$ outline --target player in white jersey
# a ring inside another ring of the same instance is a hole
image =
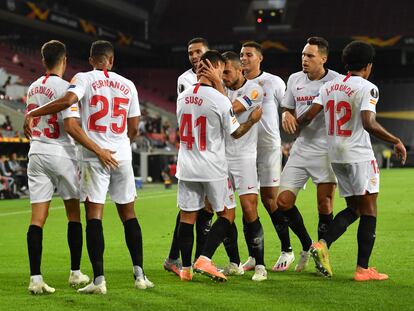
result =
[[[254,110],[247,121],[240,125],[234,115],[231,103],[229,99],[212,87],[213,82],[201,75],[197,85],[181,93],[177,100],[177,117],[180,129],[180,147],[178,156],[177,177],[179,181],[178,190],[178,205],[181,210],[178,236],[183,266],[180,276],[182,280],[191,280],[191,257],[193,241],[193,229],[197,216],[198,211],[204,207],[204,199],[207,198],[218,217],[207,236],[206,244],[198,259],[194,264],[194,268],[222,281],[227,279],[211,262],[211,258],[217,248],[230,231],[234,216],[234,209],[226,208],[224,203],[229,195],[227,187],[231,187],[228,181],[228,168],[225,156],[224,136],[227,132],[237,139],[243,135],[260,119],[261,109]],[[217,70],[221,78],[225,61],[221,54],[216,51],[209,51],[202,55],[201,61],[210,62]],[[234,200],[232,193],[228,200]]]
[[[312,241],[303,223],[302,217],[295,204],[297,195],[300,189],[304,187],[310,177],[317,187],[317,200],[319,216],[318,233],[318,240],[323,238],[323,234],[327,232],[333,219],[333,199],[336,186],[336,178],[329,161],[326,138],[324,116],[321,114],[308,126],[301,131],[292,147],[289,158],[282,172],[277,204],[280,209],[292,225],[292,230],[297,233],[302,245],[299,261],[295,268],[295,272],[302,272],[306,267],[310,256],[309,251]],[[334,71],[325,69],[324,65],[327,61],[329,50],[329,43],[321,37],[310,37],[302,50],[302,71],[292,74],[288,79],[286,92],[281,105],[284,110],[282,117],[282,125],[285,131],[291,134],[296,134],[290,130],[296,127],[296,119],[295,115],[300,116],[310,108],[312,101],[318,93],[320,88],[324,83],[333,79],[339,74]],[[289,239],[285,240],[281,239],[282,252],[272,271],[285,271],[294,260],[294,256]],[[281,229],[285,225],[284,218],[280,217],[278,221]]]
[[[264,92],[263,103],[263,116],[259,124],[258,131],[257,158],[257,166],[260,189],[261,200],[266,209],[269,214],[276,229],[275,216],[278,212],[276,203],[278,188],[280,183],[281,165],[281,142],[279,128],[279,119],[278,108],[281,102],[285,92],[285,84],[281,78],[266,72],[261,71],[260,66],[263,59],[262,49],[259,43],[253,42],[244,43],[240,52],[240,58],[242,63],[242,67],[246,79],[254,81],[262,87]],[[252,255],[251,247],[248,243],[249,253],[249,258],[244,265],[244,270],[250,270],[255,268],[256,264],[264,265],[264,262],[259,264]],[[288,228],[285,228],[285,234],[288,234]],[[246,235],[246,225],[245,228],[245,237]]]
[[[56,188],[64,203],[68,220],[68,242],[71,254],[71,271],[69,279],[69,285],[74,286],[89,282],[89,278],[80,272],[80,264],[83,240],[82,235],[82,226],[80,220],[79,187],[78,164],[76,160],[76,148],[73,140],[63,128],[63,119],[78,113],[67,109],[59,113],[39,117],[34,120],[34,125],[30,141],[28,172],[30,201],[32,210],[31,223],[28,230],[27,239],[31,275],[30,280],[29,291],[34,294],[52,293],[56,290],[48,286],[43,280],[40,269],[41,265],[43,231],[54,190]],[[64,44],[56,40],[52,40],[42,46],[41,53],[44,66],[46,70],[46,74],[38,79],[30,85],[27,95],[27,111],[40,107],[52,100],[60,97],[65,93],[69,83],[62,78],[66,68],[66,48]]]
[[[179,76],[177,82],[177,96],[186,89],[193,86],[197,83],[197,78],[196,71],[202,55],[209,50],[209,45],[207,40],[201,37],[197,37],[190,40],[187,45],[188,49],[188,58],[192,67]],[[199,212],[196,224],[196,245],[195,258],[198,258],[204,246],[207,234],[211,227],[211,220],[214,214],[207,206],[205,209]],[[179,257],[179,247],[177,238],[180,213],[177,214],[172,243],[168,257],[164,261],[163,266],[166,271],[173,272],[179,276],[181,267],[181,263]]]
[[[229,168],[229,176],[233,183],[235,189],[238,193],[243,213],[243,217],[246,222],[249,244],[253,246],[254,258],[262,258],[264,255],[264,250],[261,246],[261,240],[262,236],[259,230],[253,230],[255,225],[259,224],[257,211],[258,197],[258,183],[256,163],[257,153],[258,125],[254,125],[251,130],[239,139],[235,139],[230,135],[225,135],[226,156]],[[225,68],[223,74],[223,82],[226,87],[227,95],[232,102],[233,109],[240,124],[247,120],[251,110],[258,106],[261,106],[263,99],[263,90],[261,86],[254,81],[247,80],[243,75],[240,58],[237,53],[230,51],[222,54],[226,60]],[[237,230],[235,224],[233,224],[233,230],[228,238],[223,242],[230,259],[230,263],[224,269],[225,274],[229,275],[233,274],[238,275],[245,273],[240,261],[237,242]],[[252,279],[256,281],[262,281],[266,279],[266,271],[264,266],[257,265],[255,269],[257,270]],[[258,232],[257,236],[253,235]]]
[[[112,44],[107,41],[95,41],[91,47],[89,60],[94,69],[85,73],[79,73],[73,78],[66,94],[61,98],[30,112],[26,123],[30,123],[30,117],[37,116],[47,113],[56,112],[80,102],[82,127],[72,118],[65,119],[65,128],[73,138],[85,147],[83,151],[81,186],[81,200],[85,202],[87,223],[86,234],[88,251],[94,273],[94,281],[78,291],[82,293],[106,294],[106,284],[104,276],[103,264],[104,240],[103,236],[102,223],[103,209],[108,190],[112,199],[116,204],[119,216],[124,225],[126,243],[132,259],[136,288],[143,289],[153,287],[153,283],[148,280],[143,271],[142,238],[141,230],[134,209],[134,202],[136,195],[131,159],[130,141],[136,136],[138,127],[140,112],[137,90],[131,81],[113,72],[107,72],[112,68],[114,59],[114,50]]]
[[[368,266],[369,260],[375,241],[377,206],[376,202],[379,189],[379,171],[371,145],[369,133],[389,143],[394,144],[394,149],[398,157],[401,157],[403,165],[406,160],[406,150],[400,139],[387,131],[375,120],[376,108],[379,98],[379,94],[377,86],[367,80],[371,72],[375,52],[372,46],[360,41],[353,41],[345,47],[342,53],[342,59],[348,72],[346,76],[341,75],[322,86],[310,109],[303,117],[299,118],[299,123],[309,123],[320,111],[324,110],[329,159],[338,180],[340,196],[345,197],[347,205],[346,209],[337,214],[328,232],[324,238],[312,245],[311,252],[319,271],[327,276],[332,276],[332,269],[329,262],[328,247],[346,231],[347,227],[351,224],[360,216],[360,221],[357,234],[358,248],[358,257],[356,271],[354,277],[355,281],[382,280],[389,279],[386,274],[378,273],[375,269]]]

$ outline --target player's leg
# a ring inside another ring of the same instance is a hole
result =
[[[28,171],[29,185],[29,192],[32,212],[31,219],[27,234],[27,241],[30,269],[30,275],[29,292],[35,294],[52,293],[56,290],[48,286],[43,280],[41,272],[42,245],[43,235],[43,227],[48,216],[48,211],[50,203],[54,190],[53,184],[44,168],[44,164],[41,156],[34,154],[29,157]]]
[[[388,279],[388,275],[377,272],[375,268],[369,268],[369,261],[375,241],[376,235],[377,203],[377,195],[379,191],[379,171],[375,160],[374,160],[360,166],[359,170],[363,173],[368,172],[368,179],[364,188],[366,189],[365,194],[360,197],[360,204],[359,208],[361,215],[357,233],[358,247],[358,255],[357,266],[354,278],[357,281],[380,280],[384,280]]]
[[[86,214],[86,239],[89,258],[92,265],[94,276],[93,281],[85,287],[78,290],[79,293],[94,294],[106,294],[106,283],[104,275],[104,263],[103,256],[105,247],[102,223],[103,211],[110,180],[110,175],[109,170],[103,168],[100,162],[88,161],[90,162],[81,162],[81,173],[80,200],[84,202]]]
[[[206,244],[198,259],[194,264],[194,268],[206,274],[215,279],[222,281],[227,280],[223,273],[219,272],[218,270],[211,261],[211,259],[219,245],[223,242],[225,238],[229,236],[230,230],[235,217],[235,209],[236,205],[234,199],[234,194],[231,182],[227,178],[221,181],[207,182],[203,183],[203,185],[207,198],[210,203],[213,210],[217,212],[218,217],[212,226],[210,231],[207,236]]]
[[[78,286],[89,282],[89,277],[81,272],[80,267],[82,251],[83,243],[83,238],[82,225],[80,221],[80,206],[79,199],[69,199],[64,201],[64,203],[68,220],[67,239],[70,251],[71,261],[71,270],[69,278],[69,285],[74,286]]]
[[[295,204],[292,205],[296,198],[295,194],[291,191],[287,190],[288,191],[283,191],[279,194],[277,202],[278,204],[278,208],[283,211],[285,216],[289,219],[289,225],[292,230],[298,237],[302,245],[302,251],[308,251],[312,243],[312,241],[308,233],[304,224],[302,216],[299,211]]]
[[[79,187],[79,173],[78,163],[76,160],[65,158],[56,159],[56,157],[48,156],[48,160],[50,165],[49,169],[54,171],[55,176],[54,180],[59,194],[62,198],[64,202],[68,222],[67,237],[71,258],[71,269],[69,277],[69,285],[74,286],[78,286],[89,282],[89,277],[81,272],[80,267],[83,243],[83,232],[80,218]]]
[[[194,241],[194,225],[196,221],[198,212],[200,210],[204,207],[205,192],[201,183],[195,182],[191,182],[179,180],[178,183],[177,204],[180,209],[180,221],[178,231],[178,240],[182,263],[182,268],[180,274],[181,281],[190,281],[192,278],[192,252]]]
[[[169,272],[173,272],[179,276],[182,265],[181,264],[179,248],[178,238],[178,234],[180,219],[180,212],[178,212],[176,219],[172,240],[168,257],[165,260],[163,264],[164,269]]]
[[[206,199],[204,208],[198,212],[196,224],[195,223],[196,229],[196,246],[194,258],[194,262],[199,256],[204,248],[206,241],[208,232],[210,231],[212,224],[212,219],[214,215],[213,209],[212,209],[211,205],[207,199]]]

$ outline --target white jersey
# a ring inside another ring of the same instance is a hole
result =
[[[229,99],[211,86],[200,84],[196,84],[196,86],[188,89],[179,95],[177,102],[177,117],[180,130],[180,147],[178,155],[178,161],[176,177],[181,180],[202,182],[217,181],[228,177],[228,168],[225,156],[225,147],[224,138],[227,133],[231,134],[240,126],[233,113],[232,105]]]
[[[77,96],[81,105],[81,113],[82,127],[88,137],[96,143],[102,148],[115,151],[114,157],[118,160],[131,160],[132,156],[131,152],[130,141],[127,135],[127,118],[140,116],[140,110],[137,91],[135,85],[129,80],[113,72],[108,72],[108,77],[102,70],[94,70],[88,72],[76,74],[72,80],[68,90]],[[99,161],[98,157],[93,153],[85,148],[83,148],[83,159],[88,161],[92,160]]]
[[[298,118],[305,113],[311,106],[313,100],[318,94],[319,90],[323,84],[333,79],[339,75],[336,71],[328,70],[325,76],[319,80],[309,80],[307,74],[301,71],[293,74],[288,79],[286,92],[281,104],[282,107],[289,109],[294,109]],[[308,151],[326,154],[328,150],[325,129],[324,114],[318,114],[310,124],[302,129],[299,136],[296,140],[294,145],[302,151]]]
[[[372,148],[369,134],[363,127],[361,116],[361,111],[367,110],[376,113],[376,105],[379,98],[379,94],[377,86],[362,77],[356,76],[349,76],[339,75],[338,77],[324,84],[321,88],[318,95],[313,102],[324,107],[325,121],[328,145],[328,155],[332,163],[356,163],[375,159]]]
[[[279,77],[263,71],[261,74],[252,80],[258,83],[263,88],[264,94],[262,106],[263,106],[263,114],[261,120],[259,121],[258,136],[258,148],[270,148],[280,147],[281,143],[279,127],[279,119],[278,108],[284,96],[286,86],[283,80]]]
[[[177,84],[177,95],[178,95],[183,92],[183,91],[196,84],[197,82],[197,76],[193,69],[192,68],[186,71],[178,77]]]
[[[64,130],[63,119],[67,117],[78,116],[77,107],[71,107],[59,113],[34,118],[33,123],[32,136],[30,146],[29,155],[34,154],[43,154],[60,156],[76,160],[76,149],[73,138]],[[26,103],[28,111],[44,105],[52,101],[61,97],[66,93],[69,83],[58,76],[52,75],[41,77],[31,84],[28,90]]]
[[[252,80],[246,80],[244,84],[239,89],[235,90],[226,89],[229,99],[233,102],[237,100],[244,106],[246,110],[236,116],[239,123],[243,123],[247,121],[252,109],[262,104],[263,98],[263,91],[262,87]],[[233,159],[248,158],[256,158],[257,152],[258,128],[258,124],[254,124],[248,132],[238,139],[234,139],[230,134],[225,135],[226,158],[229,160]]]

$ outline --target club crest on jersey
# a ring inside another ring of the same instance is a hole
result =
[[[250,107],[251,105],[252,107],[253,103],[248,96],[244,95],[246,96],[243,96],[243,98]]]
[[[374,89],[371,89],[370,93],[373,98],[378,98],[379,94],[377,89],[373,88]]]
[[[257,98],[259,94],[257,90],[253,90],[251,93],[251,95],[250,95],[253,100],[257,99]]]

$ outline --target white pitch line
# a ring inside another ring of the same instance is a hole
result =
[[[156,198],[165,197],[171,196],[177,194],[174,192],[166,194],[163,195],[149,196],[142,196],[144,197],[138,196],[137,199],[138,203],[143,200]],[[23,210],[25,211],[21,211],[6,213],[0,213],[0,217],[7,216],[16,215],[20,214],[31,213],[31,210]],[[50,211],[62,209],[64,209],[64,206],[61,205],[61,206],[52,207],[48,210]]]

